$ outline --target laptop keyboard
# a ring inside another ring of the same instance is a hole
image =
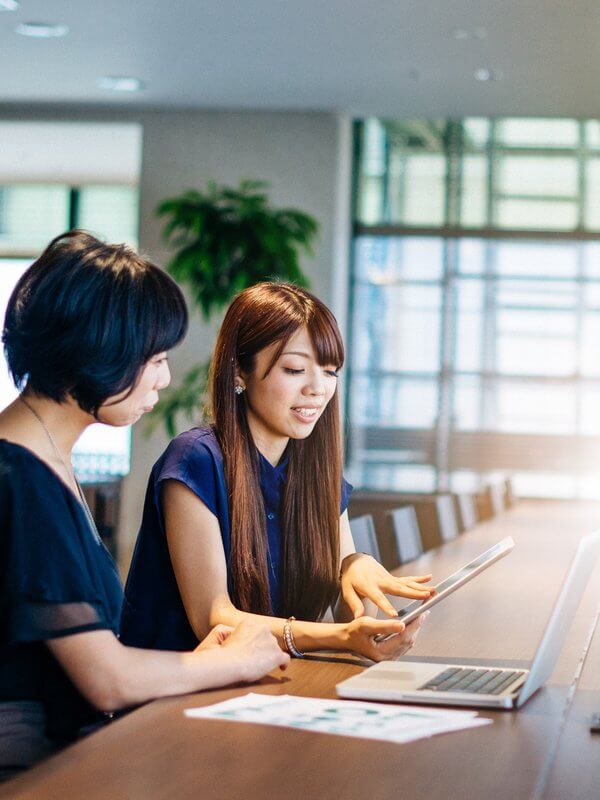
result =
[[[453,668],[448,668],[423,685],[418,689],[440,692],[450,691],[467,693],[499,695],[518,678],[522,676],[523,672],[497,669]]]

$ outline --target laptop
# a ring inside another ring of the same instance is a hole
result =
[[[456,665],[423,662],[393,661],[381,662],[338,684],[336,690],[339,697],[345,698],[418,703],[423,704],[508,709],[521,707],[546,681],[552,673],[593,568],[600,553],[600,530],[583,537],[580,541],[532,663],[530,669],[508,669],[500,667],[484,667],[466,664]]]

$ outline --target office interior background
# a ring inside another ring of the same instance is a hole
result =
[[[321,229],[314,255],[301,262],[313,289],[336,313],[347,343],[348,357],[341,384],[347,443],[347,476],[357,488],[402,492],[473,489],[493,473],[511,473],[518,494],[535,497],[600,499],[600,115],[595,78],[600,59],[593,33],[600,11],[592,2],[380,2],[368,5],[345,2],[179,2],[164,8],[137,0],[76,3],[0,0],[0,48],[4,77],[0,91],[0,314],[17,278],[53,236],[77,225],[111,241],[129,241],[160,265],[171,257],[154,210],[161,200],[212,181],[235,186],[243,178],[266,180],[273,204],[298,207],[316,217]],[[160,426],[150,436],[142,423],[133,430],[90,429],[78,447],[75,467],[84,481],[114,487],[120,510],[114,533],[124,568],[138,527],[148,472],[168,441]],[[196,312],[186,342],[172,354],[173,382],[209,354],[219,320],[207,325]],[[0,365],[0,406],[15,396],[2,361]]]

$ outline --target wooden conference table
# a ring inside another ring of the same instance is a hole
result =
[[[494,720],[491,726],[438,736],[405,746],[273,727],[184,718],[183,709],[213,703],[248,691],[247,686],[152,702],[1,787],[0,798],[114,800],[211,798],[229,800],[279,797],[291,800],[426,798],[469,798],[569,800],[596,798],[600,795],[600,736],[588,733],[590,712],[600,709],[600,630],[594,634],[600,590],[600,568],[596,569],[568,634],[566,643],[550,682],[519,711],[480,712]],[[485,664],[486,659],[502,660],[506,666],[522,666],[531,659],[580,536],[600,526],[600,506],[594,504],[521,502],[518,506],[399,570],[405,574],[431,571],[440,578],[509,533],[518,544],[511,555],[443,603],[431,615],[410,657]],[[294,661],[287,672],[275,674],[251,689],[263,693],[335,697],[334,684],[364,668],[353,656],[321,654],[310,659]]]

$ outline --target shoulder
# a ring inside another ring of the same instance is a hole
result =
[[[17,496],[24,493],[30,500],[35,496],[37,503],[41,502],[45,505],[59,501],[65,503],[67,489],[49,467],[31,451],[25,447],[6,440],[0,440],[0,486],[3,492],[9,492]]]
[[[183,454],[197,450],[204,450],[218,455],[222,457],[221,450],[216,435],[212,426],[207,426],[203,427],[194,427],[180,434],[171,441],[165,453],[172,453]]]
[[[222,465],[223,461],[222,453],[215,434],[211,426],[201,428],[193,428],[179,435],[173,439],[155,466],[155,476],[158,481],[169,477],[180,478],[187,473]]]
[[[91,564],[96,560],[96,551],[101,552],[92,536],[83,510],[75,496],[51,469],[32,452],[13,443],[1,442],[0,450],[0,532],[5,548],[7,581],[5,589],[10,588],[17,594],[48,599],[66,597],[74,583],[83,588]]]

